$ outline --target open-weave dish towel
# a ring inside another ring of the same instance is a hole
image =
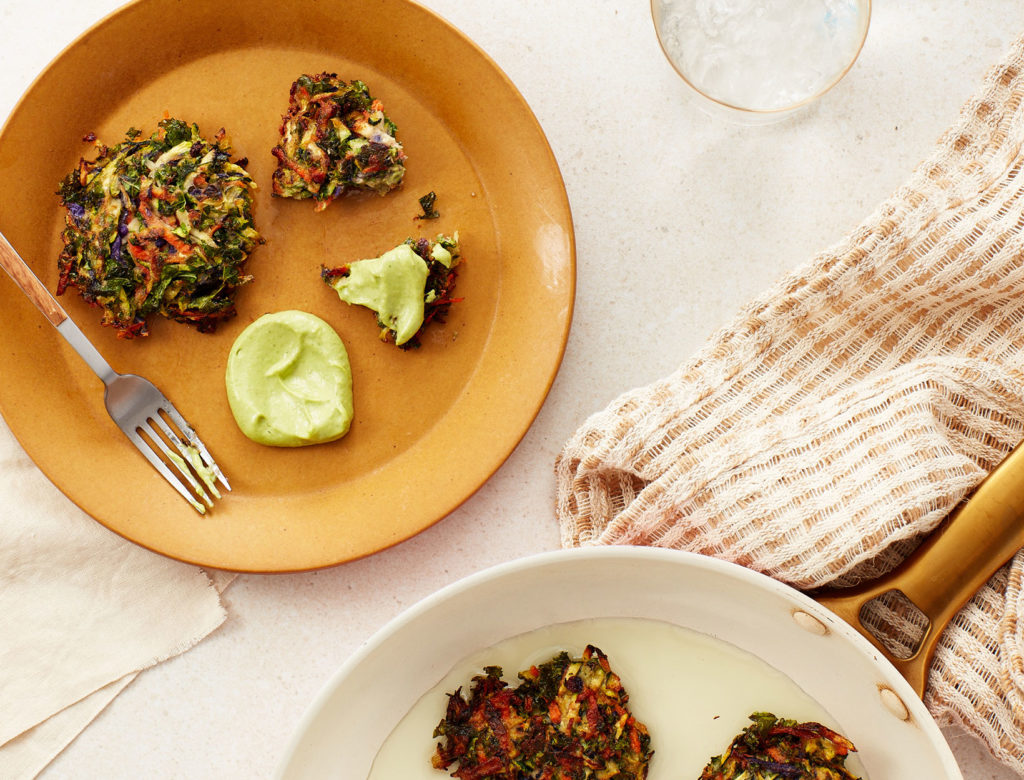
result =
[[[680,548],[737,562],[801,588],[851,584],[885,573],[906,555],[1024,436],[1024,38],[1018,40],[909,181],[848,236],[767,290],[675,373],[660,381],[624,394],[591,418],[570,438],[556,462],[558,512],[563,545],[632,544]],[[926,705],[941,723],[957,723],[979,736],[1002,762],[1024,773],[1024,553],[1019,553],[963,608],[943,635],[930,674]],[[896,638],[912,630],[894,608],[874,616]]]

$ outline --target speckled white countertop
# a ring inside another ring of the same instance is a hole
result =
[[[479,492],[439,524],[396,548],[331,570],[284,576],[241,576],[225,594],[229,620],[198,647],[143,674],[49,767],[46,778],[253,778],[270,776],[306,707],[338,666],[383,623],[439,587],[492,564],[558,547],[552,463],[563,442],[583,420],[622,391],[667,375],[748,299],[853,227],[909,175],[1014,36],[1024,33],[1024,8],[1018,0],[876,0],[870,34],[859,61],[845,81],[810,111],[782,124],[750,129],[711,118],[696,110],[657,45],[646,0],[422,0],[480,45],[509,75],[537,114],[561,167],[574,214],[578,255],[577,310],[562,369],[538,418],[510,459]],[[119,5],[119,0],[0,0],[0,118],[5,117],[39,70],[83,30]],[[1012,778],[971,737],[950,730],[949,738],[968,780]],[[643,141],[624,136],[624,110],[642,125]]]

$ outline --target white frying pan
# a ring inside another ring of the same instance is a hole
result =
[[[491,568],[445,588],[420,602],[387,625],[343,665],[306,713],[276,774],[283,780],[330,777],[365,780],[380,745],[417,700],[466,656],[515,635],[554,624],[600,617],[639,617],[669,622],[729,642],[785,674],[824,707],[858,748],[858,756],[870,780],[942,779],[963,777],[943,737],[921,701],[928,663],[944,624],[980,585],[1024,543],[1024,492],[1014,488],[1024,482],[1024,451],[1015,451],[904,566],[883,581],[855,592],[815,600],[772,579],[730,563],[679,551],[634,547],[604,547],[546,553]],[[930,629],[913,659],[894,659],[838,616],[837,612],[856,624],[862,603],[895,587],[905,593],[931,620]]]
[[[469,577],[430,596],[388,624],[341,667],[303,719],[277,775],[284,780],[335,778],[365,780],[380,745],[409,709],[463,657],[512,636],[553,624],[598,617],[640,617],[670,622],[734,644],[780,670],[824,706],[858,748],[858,754],[871,780],[941,779],[962,777],[947,744],[913,688],[873,645],[832,612],[798,591],[740,566],[688,553],[650,548],[606,547],[548,553],[501,565]],[[430,732],[423,734],[424,744],[432,744]]]

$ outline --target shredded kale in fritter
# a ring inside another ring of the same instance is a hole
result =
[[[848,754],[857,750],[849,740],[819,723],[781,719],[770,713],[756,712],[750,716],[752,724],[736,737],[724,754],[712,758],[703,771],[699,780],[858,780],[844,767]]]
[[[416,216],[415,219],[431,220],[440,218],[440,212],[436,210],[435,204],[436,202],[436,193],[432,191],[418,199],[422,213]]]
[[[122,339],[148,335],[147,318],[154,313],[196,326],[199,331],[212,331],[218,322],[235,314],[234,291],[252,279],[242,271],[249,254],[262,241],[252,222],[252,193],[257,187],[245,169],[246,160],[231,161],[232,151],[222,128],[209,142],[200,135],[199,128],[176,119],[164,119],[151,137],[142,139],[140,130],[130,128],[124,141],[110,148],[96,141],[97,157],[83,160],[62,182],[57,193],[67,210],[59,268],[58,295],[69,286],[77,288],[85,300],[103,308],[102,323],[113,326]]]
[[[446,715],[436,728],[433,736],[442,738],[431,761],[435,768],[447,770],[456,761],[459,767],[451,775],[460,780],[638,780],[646,779],[652,751],[647,730],[627,709],[628,697],[618,676],[611,671],[607,657],[599,649],[588,645],[581,658],[573,659],[564,651],[547,662],[518,674],[523,683],[513,690],[501,678],[501,667],[485,667],[484,674],[474,677],[468,701],[458,689],[450,695]]]
[[[365,83],[357,80],[345,82],[333,73],[302,75],[292,84],[288,108],[280,127],[281,141],[271,150],[278,162],[273,177],[273,194],[280,197],[313,198],[316,202],[315,211],[323,210],[333,200],[350,191],[372,191],[382,195],[397,187],[403,179],[406,155],[396,137],[397,127],[384,112],[382,103],[371,96]]]

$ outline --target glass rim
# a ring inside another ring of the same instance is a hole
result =
[[[816,92],[794,103],[779,108],[761,109],[736,105],[712,96],[694,84],[679,67],[666,48],[659,21],[656,5],[665,0],[650,0],[650,11],[660,49],[675,72],[693,91],[703,98],[727,109],[745,114],[767,116],[780,116],[794,111],[816,101],[833,89],[850,71],[858,59],[867,39],[872,13],[872,0],[860,0],[866,7],[866,15],[856,48],[848,63],[832,79]]]

